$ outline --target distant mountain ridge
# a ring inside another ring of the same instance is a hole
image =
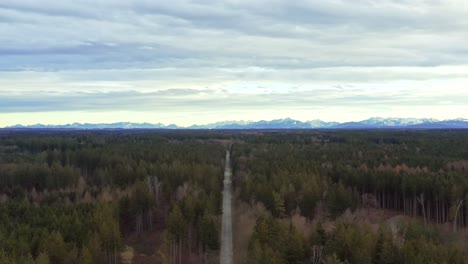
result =
[[[420,119],[414,118],[386,118],[374,117],[361,121],[340,123],[338,122],[328,122],[320,120],[302,121],[296,120],[289,118],[281,119],[277,119],[269,121],[264,120],[258,121],[227,121],[219,122],[203,125],[194,125],[187,127],[183,127],[172,124],[168,125],[161,124],[124,122],[91,124],[93,123],[76,123],[61,125],[46,125],[40,124],[23,126],[19,125],[4,127],[7,129],[71,129],[82,130],[105,129],[468,129],[468,119],[463,118],[448,120],[440,120],[424,118]]]

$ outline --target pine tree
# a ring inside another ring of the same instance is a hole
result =
[[[82,252],[82,264],[93,264],[97,262],[94,262],[94,259],[91,252],[87,247],[83,247]]]
[[[348,264],[348,262],[346,261],[344,262],[339,259],[336,255],[337,254],[333,254],[332,256],[327,257],[324,263],[325,264]]]
[[[273,192],[274,210],[273,214],[277,217],[283,217],[285,214],[284,200],[283,199],[279,193],[275,192]]]
[[[49,257],[47,253],[43,252],[41,252],[36,259],[36,264],[51,264],[50,258]]]
[[[49,235],[43,246],[45,251],[48,255],[52,263],[66,263],[68,251],[65,243],[62,236],[59,232],[54,232]]]
[[[199,238],[202,245],[202,248],[204,252],[208,252],[218,250],[219,248],[219,229],[214,217],[206,214],[204,214],[201,220],[200,225]]]
[[[90,238],[85,248],[88,250],[93,263],[101,263],[105,260],[103,258],[102,243],[97,233],[94,233]]]
[[[114,215],[113,208],[110,204],[102,204],[97,206],[94,215],[94,219],[97,229],[99,237],[102,242],[103,247],[105,254],[105,258],[107,263],[116,263],[120,249],[121,245],[121,239],[119,225]]]
[[[324,246],[327,240],[327,235],[325,230],[321,222],[318,222],[316,226],[315,235],[315,243],[318,245]]]
[[[376,242],[374,253],[372,259],[372,263],[375,264],[382,264],[383,262],[383,258],[382,260],[383,255],[384,245],[384,237],[382,232],[379,232],[378,238]]]
[[[168,220],[168,230],[172,244],[172,249],[174,257],[174,260],[177,259],[177,254],[180,262],[182,257],[181,253],[182,247],[182,242],[186,233],[186,222],[180,208],[178,204],[176,204],[170,214]]]
[[[287,263],[299,263],[305,258],[304,243],[302,236],[298,233],[292,224],[291,222],[287,233],[287,237],[285,243],[284,253],[284,257]]]

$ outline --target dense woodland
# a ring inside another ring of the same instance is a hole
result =
[[[464,131],[370,131],[336,132],[269,133],[246,136],[242,142],[233,146],[234,168],[239,199],[248,204],[262,203],[269,215],[258,219],[249,244],[249,262],[254,263],[459,263],[467,263],[466,244],[456,243],[441,234],[438,226],[449,225],[453,233],[464,230],[468,224],[468,133]],[[377,232],[371,232],[369,227],[353,219],[352,212],[359,208],[386,209],[410,216],[415,220],[382,225]],[[288,218],[296,212],[312,221],[316,217],[335,219],[333,229],[325,231],[320,223],[315,225],[316,229],[307,241],[288,222]]]
[[[158,222],[162,222],[164,246],[156,250],[160,262],[177,263],[182,262],[182,255],[193,252],[207,255],[219,249],[219,222],[224,155],[227,148],[204,135],[180,134],[105,132],[41,132],[7,133],[0,134],[0,263],[118,263],[124,238],[131,233],[140,233],[153,229]]]
[[[153,230],[160,230],[160,243],[153,248],[158,263],[186,263],[189,255],[196,255],[200,261],[215,263],[220,241],[222,185],[225,151],[231,149],[234,177],[235,203],[264,208],[248,238],[248,257],[235,262],[245,263],[467,263],[467,246],[457,237],[468,229],[468,131],[171,131],[2,131],[0,135],[0,263],[119,263],[128,237],[142,235]],[[363,210],[388,210],[407,217],[401,221],[381,224],[376,231],[359,221],[353,212]],[[314,229],[306,235],[290,221],[293,215],[304,216]]]

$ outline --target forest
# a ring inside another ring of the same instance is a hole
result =
[[[466,227],[468,223],[468,133],[464,131],[330,131],[326,132],[267,133],[255,134],[243,138],[243,142],[233,146],[235,184],[240,202],[256,208],[257,215],[251,236],[248,241],[247,263],[467,263]],[[369,221],[377,214],[388,213],[391,217]]]
[[[159,246],[151,245],[154,256],[148,261],[176,263],[189,261],[188,255],[192,253],[202,256],[212,254],[219,249],[219,222],[224,155],[226,147],[206,135],[180,134],[102,132],[44,132],[32,133],[0,133],[0,263],[119,263],[129,237],[134,236],[136,241],[149,231],[162,231],[156,233]]]
[[[0,131],[0,263],[219,263],[223,178],[226,151],[230,151],[233,174],[234,263],[243,263],[468,263],[468,132],[461,130],[413,131],[221,131],[212,130],[176,131],[169,130],[57,131],[6,131]]]

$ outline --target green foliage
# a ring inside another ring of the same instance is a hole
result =
[[[42,251],[47,253],[52,263],[66,263],[66,262],[69,258],[68,254],[69,250],[66,245],[61,234],[57,232],[52,232],[46,239],[42,246]]]
[[[220,157],[224,155],[225,148],[219,144],[211,142],[201,142],[197,139],[205,136],[195,137],[189,134],[168,134],[163,135],[145,133],[141,134],[125,135],[111,132],[107,133],[57,133],[46,135],[25,133],[5,134],[0,135],[0,164],[7,164],[0,167],[0,190],[9,192],[16,186],[20,186],[22,190],[30,190],[34,187],[37,191],[48,190],[53,190],[70,187],[76,184],[80,175],[84,176],[87,182],[94,186],[102,186],[111,185],[125,187],[133,184],[139,180],[143,180],[148,175],[157,175],[163,183],[164,188],[170,196],[185,180],[192,178],[214,188],[219,182],[211,177],[203,177],[204,173],[215,171],[221,174]]]
[[[118,223],[116,219],[114,206],[109,204],[99,204],[96,208],[94,214],[94,224],[96,228],[96,231],[99,237],[102,242],[103,249],[108,252],[112,252],[120,250],[121,244],[121,236],[119,227]]]
[[[82,252],[81,262],[84,264],[90,264],[97,263],[99,262],[95,262],[91,252],[87,247],[83,247]]]
[[[338,219],[336,225],[336,230],[330,236],[325,245],[325,251],[329,254],[335,253],[341,260],[346,260],[353,264],[362,263],[360,264],[371,263],[372,257],[371,253],[373,248],[373,244],[374,238],[372,233],[366,230],[367,228],[363,228],[355,222],[344,219]]]
[[[339,217],[348,210],[352,213],[356,208],[364,207],[371,212],[377,208],[389,209],[411,216],[420,216],[430,223],[445,223],[449,221],[455,226],[468,228],[468,183],[467,179],[468,133],[464,131],[299,131],[287,133],[265,132],[236,136],[243,142],[233,145],[233,169],[238,178],[239,198],[249,204],[262,203],[272,216],[279,218],[298,212],[312,220],[316,213],[338,220],[335,229],[325,233],[320,223],[312,234],[309,243],[314,249],[306,250],[306,254],[320,254],[320,247],[324,245],[324,256],[313,256],[332,263],[459,263],[467,251],[459,251],[430,224],[426,226],[416,221],[393,234],[386,226],[376,234],[365,225]],[[274,257],[275,250],[263,249],[258,230],[269,229],[257,223],[257,228],[252,237],[250,247],[251,256],[258,262],[267,256]],[[431,253],[424,254],[413,248],[418,243]],[[456,202],[461,205],[455,222]],[[278,213],[281,209],[281,200],[284,206],[284,214]]]
[[[0,205],[0,210],[3,215],[0,220],[0,237],[4,236],[10,238],[0,240],[0,248],[4,249],[15,263],[25,262],[21,259],[29,254],[34,256],[40,261],[46,262],[46,256],[53,263],[77,263],[80,255],[82,246],[91,254],[93,263],[103,263],[102,250],[119,248],[120,242],[120,233],[114,211],[110,205],[100,205],[95,208],[85,205],[70,207],[56,205],[38,207],[27,202],[10,202]]]
[[[313,244],[321,246],[324,246],[328,238],[327,234],[324,228],[323,227],[321,222],[318,222],[314,233],[312,237],[312,240]]]
[[[377,235],[370,231],[368,226],[360,224],[356,222],[339,218],[336,224],[336,229],[332,232],[326,235],[324,263],[363,263],[382,264],[405,263],[466,263],[466,253],[450,245],[439,244],[421,237],[414,239],[407,237],[401,247],[394,239],[393,235],[388,227],[384,225],[382,225]],[[315,235],[312,239],[314,244],[318,244],[319,238],[322,231],[320,226],[317,226],[317,230]]]
[[[342,261],[335,255],[337,254],[333,254],[333,255],[327,257],[324,263],[327,264],[347,264],[350,263],[346,261]]]
[[[358,198],[357,194],[352,192],[349,188],[345,188],[343,184],[339,183],[332,186],[328,195],[327,203],[329,212],[334,216],[337,216],[343,213],[347,209],[354,210],[357,206],[358,202]]]
[[[169,215],[168,222],[168,230],[171,240],[175,241],[179,241],[185,238],[186,234],[187,224],[179,206],[177,205],[176,204]]]
[[[374,251],[372,257],[372,264],[384,264],[401,263],[403,262],[401,256],[399,248],[393,243],[392,236],[389,230],[380,228],[377,240],[375,244]]]
[[[304,241],[302,237],[293,226],[285,223],[270,216],[261,216],[257,221],[251,238],[249,244],[249,260],[253,263],[299,263],[303,261],[305,257]]]
[[[104,259],[101,239],[97,233],[94,233],[90,238],[87,243],[83,248],[82,252],[83,256],[83,261],[87,261],[91,263],[103,263]]]
[[[48,259],[53,263],[107,263],[117,254],[122,244],[122,237],[134,231],[137,227],[149,230],[156,221],[169,218],[157,216],[168,209],[172,212],[178,211],[175,218],[171,217],[172,234],[192,248],[201,243],[197,228],[203,221],[203,242],[208,250],[216,250],[220,244],[215,238],[219,224],[216,220],[221,211],[221,196],[223,167],[221,161],[225,153],[225,147],[211,139],[226,139],[224,135],[215,136],[195,133],[161,133],[105,131],[97,132],[75,132],[28,133],[0,133],[0,253],[0,263],[21,263],[29,261],[26,257]],[[177,210],[170,210],[175,204],[179,205]],[[175,232],[174,225],[183,228]],[[135,225],[138,220],[144,223]]]
[[[406,263],[417,263],[415,264],[424,263],[450,263],[459,264],[466,263],[466,256],[461,252],[455,248],[445,247],[435,244],[433,242],[422,239],[408,241],[402,248],[403,262]]]
[[[36,260],[36,264],[50,264],[51,262],[51,261],[48,255],[46,254],[48,253],[41,252],[38,256]]]
[[[201,243],[204,252],[215,251],[219,249],[220,245],[220,239],[219,224],[216,218],[212,215],[204,214],[201,219],[199,226],[199,239]]]
[[[279,193],[275,192],[273,192],[273,203],[274,205],[272,213],[277,217],[282,217],[285,215],[285,211],[284,202],[282,198]]]
[[[409,215],[423,215],[422,206],[414,202],[416,196],[424,195],[428,222],[454,221],[454,200],[466,199],[458,214],[460,226],[466,227],[468,223],[466,194],[468,190],[467,169],[461,165],[468,155],[468,133],[464,131],[339,131],[324,131],[276,133],[184,132],[56,132],[50,133],[0,132],[0,263],[58,263],[105,263],[109,255],[118,252],[122,243],[122,236],[134,231],[135,223],[140,215],[151,222],[152,216],[169,211],[166,230],[171,240],[193,251],[199,246],[206,252],[219,249],[219,216],[221,212],[222,162],[226,147],[215,141],[228,139],[237,142],[232,146],[233,185],[245,203],[261,202],[271,214],[258,220],[249,243],[249,262],[254,263],[307,263],[311,253],[307,245],[323,246],[325,263],[465,263],[466,255],[443,238],[437,230],[430,225],[425,227],[416,221],[405,228],[403,243],[394,238],[388,228],[382,227],[378,234],[369,231],[369,227],[339,217],[345,210],[358,208],[363,194],[371,194],[375,200],[373,206],[396,210]],[[317,212],[339,219],[335,228],[326,232],[319,223],[308,244],[287,220],[287,216],[296,212],[312,220]],[[156,190],[147,180],[151,177],[157,177],[159,186]],[[79,179],[87,184],[78,189]],[[111,203],[97,202],[103,197]]]
[[[431,225],[422,225],[419,223],[415,221],[411,221],[407,226],[407,230],[406,235],[407,238],[413,240],[421,239],[428,240],[432,241],[436,243],[442,243],[442,238],[440,234],[440,233],[435,226]]]
[[[319,185],[314,181],[318,178],[314,177],[311,177],[310,183],[306,183],[306,187],[304,189],[300,198],[299,206],[301,210],[302,215],[311,218],[315,215],[315,211],[317,203],[320,201],[320,190]]]

